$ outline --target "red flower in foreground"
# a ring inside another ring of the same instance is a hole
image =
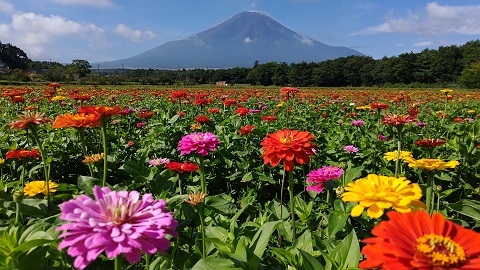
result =
[[[383,110],[388,109],[389,105],[384,103],[378,102],[374,102],[376,103],[371,103],[370,106],[371,109],[376,109],[380,110],[383,109],[385,109]]]
[[[189,163],[187,162],[183,163],[175,162],[170,162],[165,165],[167,169],[175,171],[179,173],[180,174],[187,172],[193,172],[199,169],[199,166],[193,163]]]
[[[390,218],[373,228],[372,233],[375,237],[364,239],[363,242],[367,244],[361,251],[367,258],[359,264],[359,268],[404,269],[421,269],[425,270],[446,269],[480,269],[480,234],[465,228],[451,221],[445,219],[440,213],[436,213],[431,216],[424,211],[419,211],[401,214],[395,211],[391,211],[386,215]]]
[[[256,127],[252,125],[247,125],[249,126],[244,126],[240,128],[238,132],[240,132],[238,133],[244,136],[248,136],[247,135],[253,132],[251,131]]]
[[[307,131],[289,130],[285,129],[272,134],[268,134],[261,143],[263,152],[261,156],[264,160],[264,164],[270,163],[269,164],[274,167],[279,164],[282,160],[286,171],[291,171],[294,167],[294,160],[300,164],[306,164],[310,162],[310,156],[315,154],[313,152],[317,145],[311,142],[314,140],[314,136]]]
[[[247,108],[243,107],[239,108],[238,107],[235,111],[235,113],[241,116],[244,116],[248,114],[249,112],[249,110]]]
[[[433,148],[439,146],[440,146],[446,143],[446,141],[445,140],[437,139],[423,139],[418,141],[417,141],[414,143],[418,146],[423,147],[428,147]]]
[[[39,151],[40,150],[35,149],[33,150],[12,150],[8,151],[6,155],[6,159],[16,159],[20,160],[26,158],[41,158]]]

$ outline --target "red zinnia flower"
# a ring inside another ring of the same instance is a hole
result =
[[[263,116],[262,119],[263,121],[272,122],[278,119],[277,118],[276,116]]]
[[[175,162],[170,162],[165,165],[169,170],[172,170],[177,172],[180,174],[187,172],[193,172],[199,169],[199,166],[193,163],[189,163],[187,162],[183,163]]]
[[[408,109],[407,112],[409,115],[414,116],[418,115],[420,111],[418,111],[420,110],[414,107],[412,107]]]
[[[177,99],[186,98],[187,96],[187,92],[185,91],[175,91],[171,93],[171,98]]]
[[[270,163],[269,164],[274,167],[279,164],[282,160],[286,171],[291,171],[294,167],[294,160],[300,164],[306,164],[310,162],[310,156],[315,154],[313,152],[317,145],[311,142],[314,140],[314,136],[307,131],[289,130],[285,129],[272,134],[268,134],[261,143],[263,152],[261,156],[264,160],[264,164]]]
[[[416,116],[409,115],[405,115],[387,114],[385,118],[382,119],[383,124],[389,124],[395,126],[402,126],[410,122],[417,122],[416,117]]]
[[[445,140],[437,139],[423,139],[419,141],[416,141],[415,143],[416,145],[422,147],[429,147],[433,148],[439,146],[440,146],[446,143],[446,141]]]
[[[25,102],[25,98],[22,96],[14,96],[13,98],[13,102],[16,103],[23,103]]]
[[[148,118],[154,115],[154,114],[153,110],[152,112],[140,112],[137,114],[139,118]]]
[[[379,110],[384,109],[388,109],[389,105],[384,103],[378,102],[374,102],[376,103],[371,103],[370,106],[371,109],[377,109]]]
[[[235,105],[237,104],[236,100],[232,99],[226,99],[224,102],[224,106],[228,106]]]
[[[299,92],[298,88],[288,87],[282,87],[280,91],[281,95],[287,98],[294,97],[295,94]]]
[[[462,123],[463,121],[463,119],[458,117],[456,119],[455,117],[453,121],[457,123]]]
[[[212,99],[211,98],[205,99],[207,98],[196,98],[194,102],[194,105],[198,105],[202,106],[207,105],[211,103],[212,103]]]
[[[210,108],[206,111],[209,113],[213,113],[211,114],[218,113],[221,111],[217,108]]]
[[[208,116],[202,115],[198,115],[200,116],[195,117],[195,121],[201,124],[207,123],[211,121],[211,120]]]
[[[401,214],[395,211],[388,212],[389,221],[383,221],[371,230],[374,237],[363,240],[367,244],[361,251],[367,258],[359,264],[359,268],[404,269],[422,269],[426,270],[445,269],[480,269],[480,234],[465,228],[451,221],[445,219],[441,213],[435,213],[431,216],[424,211],[419,211]]]
[[[6,155],[6,159],[16,159],[20,160],[26,158],[42,158],[38,149],[30,150],[26,150],[22,149],[24,150],[12,150],[8,151]]]
[[[36,112],[32,112],[28,111],[23,114],[24,115],[19,115],[19,120],[12,121],[9,125],[10,129],[16,128],[19,129],[24,129],[28,128],[29,125],[38,125],[49,122],[53,122],[52,120],[48,118],[44,118],[44,113]]]
[[[246,126],[244,126],[240,128],[238,132],[242,135],[245,136],[249,135],[251,132],[252,134],[252,132],[255,127],[256,126],[250,125]]]
[[[248,114],[249,112],[249,110],[247,108],[243,107],[239,108],[238,107],[235,111],[235,113],[241,116],[244,116]]]

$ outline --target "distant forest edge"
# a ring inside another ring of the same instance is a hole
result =
[[[282,63],[272,62],[264,63],[254,62],[251,68],[205,69],[184,69],[172,70],[150,69],[117,69],[109,70],[92,67],[88,61],[79,59],[73,60],[71,64],[64,64],[48,61],[33,61],[29,59],[23,50],[13,45],[0,43],[0,81],[5,84],[17,82],[55,82],[84,84],[115,85],[135,83],[149,85],[189,85],[210,84],[220,81],[224,81],[229,85],[244,84],[270,86],[317,87],[352,87],[367,86],[390,87],[400,86],[421,87],[445,87],[450,86],[469,88],[480,88],[480,40],[473,40],[462,45],[442,46],[436,50],[426,49],[418,53],[411,52],[376,60],[368,56],[349,56],[320,62]]]

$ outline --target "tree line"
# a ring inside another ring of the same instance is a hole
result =
[[[93,69],[87,60],[73,60],[71,64],[64,64],[48,61],[31,61],[22,50],[12,45],[0,43],[0,60],[5,66],[0,73],[0,79],[7,80],[33,81],[38,80],[90,84],[120,84],[133,83],[157,85],[173,85],[178,84],[187,85],[210,84],[219,81],[226,81],[229,85],[240,84],[261,85],[266,86],[275,85],[279,86],[312,87],[404,86],[421,87],[458,85],[469,88],[480,88],[480,40],[474,40],[461,45],[442,46],[437,49],[425,49],[418,53],[410,52],[391,57],[384,57],[380,59],[374,59],[368,56],[350,56],[319,62],[283,63],[273,62],[263,63],[255,62],[251,68],[208,69],[185,69],[173,70],[151,69]]]

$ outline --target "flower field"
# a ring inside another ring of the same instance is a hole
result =
[[[471,90],[429,89],[404,90],[361,88],[224,87],[170,88],[135,86],[121,86],[102,89],[98,86],[65,86],[54,84],[31,87],[4,87],[1,92],[0,113],[3,124],[0,131],[0,269],[359,269],[480,269],[480,235],[477,231],[480,223],[479,153],[480,149],[480,93]]]

